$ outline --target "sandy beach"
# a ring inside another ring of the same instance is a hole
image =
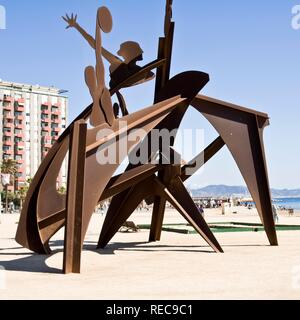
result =
[[[135,233],[118,233],[106,250],[95,250],[95,248],[104,218],[100,215],[94,215],[86,238],[82,260],[82,275],[61,275],[62,259],[62,247],[63,231],[58,232],[51,244],[54,253],[50,256],[34,255],[27,250],[20,247],[14,240],[19,215],[1,215],[0,231],[0,299],[110,299],[114,300],[127,299],[294,299],[300,299],[300,249],[299,245],[300,231],[278,231],[280,247],[269,247],[265,233],[259,232],[216,233],[216,237],[224,248],[225,254],[215,254],[198,235],[191,235],[163,232],[161,242],[147,243],[149,231],[145,230]],[[250,211],[240,207],[237,215],[229,212],[224,217],[218,209],[206,210],[205,215],[208,222],[244,222],[253,223],[260,222],[255,210]],[[131,218],[137,225],[150,223],[150,212],[135,212]],[[165,219],[165,223],[181,223],[185,222],[176,211],[168,210]],[[300,225],[300,216],[298,212],[295,217],[280,216],[279,224]]]

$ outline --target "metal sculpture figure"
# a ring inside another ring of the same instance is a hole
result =
[[[121,61],[121,59],[102,47],[101,52],[102,56],[110,63],[110,75],[111,79],[110,86],[113,87],[117,84],[128,79],[129,77],[138,73],[142,68],[135,63],[143,60],[143,51],[138,43],[133,41],[128,41],[121,44],[119,50],[117,54],[125,59]],[[77,22],[77,15],[72,14],[70,17],[67,13],[63,18],[68,24],[67,29],[72,27],[76,29],[83,37],[89,44],[92,48],[96,50],[96,40],[83,29]],[[156,75],[150,70],[147,74],[141,74],[140,78],[134,80],[134,83],[128,83],[125,87],[129,86],[136,85],[152,80]],[[129,114],[126,105],[125,101],[119,90],[116,94],[119,101],[119,107],[122,111],[122,115],[125,116]],[[96,54],[100,54],[99,49]],[[116,111],[115,114],[116,116],[118,111]]]
[[[194,71],[185,72],[170,79],[170,71],[174,30],[175,25],[172,21],[172,0],[167,0],[164,30],[165,36],[159,39],[158,59],[143,67],[137,66],[136,62],[142,60],[142,50],[136,42],[124,42],[118,54],[124,57],[124,62],[102,47],[101,32],[110,32],[112,28],[112,18],[108,9],[102,6],[97,13],[95,39],[84,31],[77,22],[77,15],[62,17],[68,24],[67,28],[74,27],[81,33],[95,51],[96,59],[96,67],[88,66],[85,71],[85,77],[93,102],[69,127],[61,136],[42,163],[30,187],[22,212],[15,240],[28,249],[41,254],[50,254],[49,240],[65,225],[64,259],[63,268],[65,273],[79,273],[82,247],[91,217],[98,203],[108,198],[112,199],[101,233],[98,244],[98,248],[104,248],[123,224],[143,200],[154,204],[149,242],[160,240],[165,209],[166,201],[170,202],[216,252],[223,252],[220,245],[201,215],[185,187],[184,182],[190,177],[187,173],[187,169],[197,169],[198,158],[203,157],[205,163],[227,144],[242,174],[255,201],[271,245],[278,245],[272,211],[271,200],[263,142],[263,130],[269,123],[266,114],[203,96],[198,94],[209,80],[208,74]],[[137,129],[143,129],[146,135],[150,136],[153,130],[172,130],[178,128],[190,105],[200,112],[221,135],[199,155],[189,163],[182,165],[178,154],[173,150],[174,138],[169,144],[168,164],[164,164],[161,160],[165,155],[160,145],[154,151],[149,139],[133,140],[129,135]],[[153,79],[157,68],[154,98],[154,105],[132,114],[128,114],[125,101],[119,90],[127,87],[134,86]],[[147,148],[150,161],[154,153],[160,157],[158,162],[130,164],[122,174],[113,176],[119,165],[127,156],[131,157]],[[56,177],[69,150],[68,184],[66,196],[56,192]],[[98,152],[107,153],[111,145],[117,150],[118,163],[100,164],[97,157]],[[110,91],[106,88],[104,78],[105,72],[102,56],[110,62]],[[111,96],[117,95],[120,105],[112,105]],[[119,151],[122,144],[127,146],[124,154]],[[105,129],[111,129],[110,134],[100,135]],[[123,117],[118,119],[119,107],[122,109]],[[123,120],[128,124],[125,129],[120,125]],[[87,120],[94,128],[87,129]]]

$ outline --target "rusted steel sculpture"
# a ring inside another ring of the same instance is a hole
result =
[[[61,136],[42,163],[30,187],[22,212],[15,240],[25,247],[39,254],[50,254],[49,240],[63,227],[65,227],[64,261],[63,268],[65,273],[80,272],[81,251],[91,217],[98,203],[108,198],[112,199],[99,239],[98,247],[103,248],[108,244],[115,234],[143,200],[153,204],[153,214],[149,241],[160,241],[166,202],[170,202],[216,252],[224,252],[205,221],[202,217],[185,187],[184,182],[190,177],[187,173],[187,169],[196,168],[198,157],[203,157],[205,163],[226,145],[231,152],[240,170],[255,201],[271,245],[278,245],[273,217],[263,140],[263,130],[269,123],[266,114],[203,96],[198,94],[210,79],[206,73],[193,71],[182,73],[170,79],[170,72],[174,31],[175,24],[172,20],[172,0],[166,0],[165,35],[159,39],[158,59],[142,67],[138,66],[137,62],[143,59],[143,51],[137,43],[130,41],[122,44],[118,53],[124,60],[118,58],[102,47],[101,33],[112,31],[112,16],[107,8],[102,7],[97,11],[95,39],[77,23],[77,15],[62,17],[68,24],[67,28],[73,27],[79,31],[95,51],[96,67],[88,66],[85,71],[85,77],[93,102],[87,109],[83,111]],[[160,160],[165,156],[160,145],[154,151],[149,139],[139,140],[129,139],[131,133],[141,128],[149,137],[154,129],[171,131],[178,128],[190,105],[200,112],[216,129],[220,136],[199,155],[189,163],[182,165],[178,154],[173,150],[174,138],[168,147],[170,151],[167,165]],[[122,89],[141,84],[155,77],[154,69],[157,69],[154,99],[154,105],[130,115],[121,92]],[[114,176],[116,170],[124,159],[144,150],[149,149],[149,163],[130,164],[122,174]],[[68,183],[66,195],[59,194],[56,189],[56,182],[62,163],[69,151]],[[111,164],[100,164],[97,156],[99,152],[107,153],[110,146],[114,146],[119,162]],[[110,90],[105,87],[103,57],[110,62]],[[154,153],[160,157],[157,162],[150,161]],[[111,97],[115,95],[119,101],[113,105]],[[126,144],[126,150],[122,154],[118,151]],[[109,128],[110,134],[100,134]],[[120,123],[126,121],[127,127],[122,127]],[[121,110],[122,118],[117,118]],[[88,120],[92,128],[87,128]]]

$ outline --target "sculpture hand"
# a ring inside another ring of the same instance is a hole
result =
[[[78,26],[77,25],[77,14],[74,16],[73,12],[70,18],[68,14],[66,14],[65,18],[64,16],[62,17],[64,21],[66,21],[68,23],[68,27],[67,25],[66,29],[74,27]]]

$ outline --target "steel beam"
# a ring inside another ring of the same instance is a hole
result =
[[[66,214],[65,237],[64,251],[63,270],[64,274],[71,273],[80,273],[81,261],[81,255],[83,239],[82,230],[82,224],[84,201],[84,190],[85,170],[86,148],[86,142],[87,126],[83,120],[75,123],[70,139],[69,160],[67,195]]]

